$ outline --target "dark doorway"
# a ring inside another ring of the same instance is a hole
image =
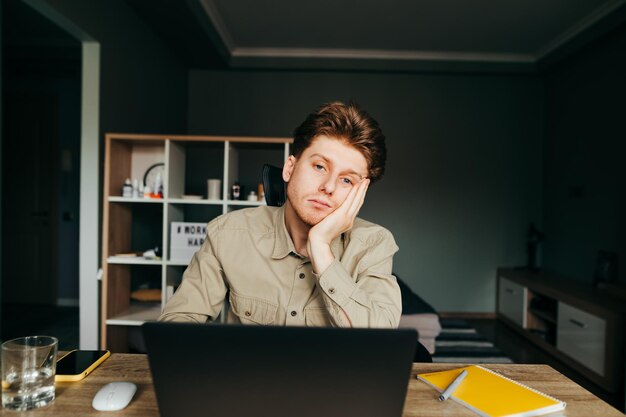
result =
[[[81,48],[79,42],[20,0],[3,1],[2,24],[2,90],[3,107],[2,164],[2,302],[0,331],[2,340],[25,335],[44,333],[59,337],[61,348],[78,348],[78,263],[80,107]]]
[[[54,95],[9,93],[3,95],[4,111],[3,156],[3,225],[3,302],[19,304],[56,304],[58,281],[55,251],[57,231],[55,222],[57,205],[56,158],[51,157],[58,146],[58,99]]]

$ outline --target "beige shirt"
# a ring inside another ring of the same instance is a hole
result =
[[[203,322],[214,319],[221,313],[226,295],[228,299],[226,322],[246,324],[357,327],[398,327],[401,311],[401,298],[399,286],[391,273],[393,255],[398,249],[390,232],[385,228],[357,218],[352,229],[333,241],[330,246],[336,260],[320,275],[314,273],[309,259],[298,254],[285,226],[284,207],[262,207],[238,210],[216,218],[207,225],[207,239],[192,259],[177,290],[167,303],[159,320]]]

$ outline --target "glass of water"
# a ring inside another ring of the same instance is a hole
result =
[[[51,403],[55,397],[55,380],[58,340],[50,336],[29,336],[10,340],[3,343],[1,347],[2,381],[2,404],[4,408],[19,411],[23,411],[45,406]]]

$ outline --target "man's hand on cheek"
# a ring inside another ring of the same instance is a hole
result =
[[[349,194],[342,204],[325,218],[309,230],[308,237],[307,249],[314,270],[317,274],[321,274],[334,261],[334,257],[330,249],[330,242],[341,234],[351,229],[354,221],[360,209],[363,204],[370,180],[366,178],[350,190]]]

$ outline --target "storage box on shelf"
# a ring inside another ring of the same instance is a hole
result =
[[[502,268],[497,271],[498,293],[497,307],[499,319],[601,387],[610,392],[615,392],[623,388],[624,380],[624,335],[626,312],[626,305],[619,299],[607,292],[587,284],[565,279],[549,272]]]
[[[101,347],[120,352],[129,351],[129,331],[147,321],[156,319],[167,299],[178,285],[189,260],[171,252],[172,223],[177,222],[206,224],[212,219],[231,210],[265,204],[258,194],[258,185],[261,181],[263,163],[281,165],[289,153],[290,138],[236,137],[173,135],[106,134],[103,209],[102,258],[103,277],[101,291]],[[143,181],[145,175],[152,188],[156,181],[162,183],[162,197],[122,197],[122,186],[127,179]],[[221,179],[222,191],[219,199],[207,199],[207,179]],[[240,200],[231,199],[231,186],[236,182],[240,184],[242,191]],[[148,259],[140,254],[149,249],[156,249],[157,258]],[[253,201],[246,199],[250,191],[257,193]]]

